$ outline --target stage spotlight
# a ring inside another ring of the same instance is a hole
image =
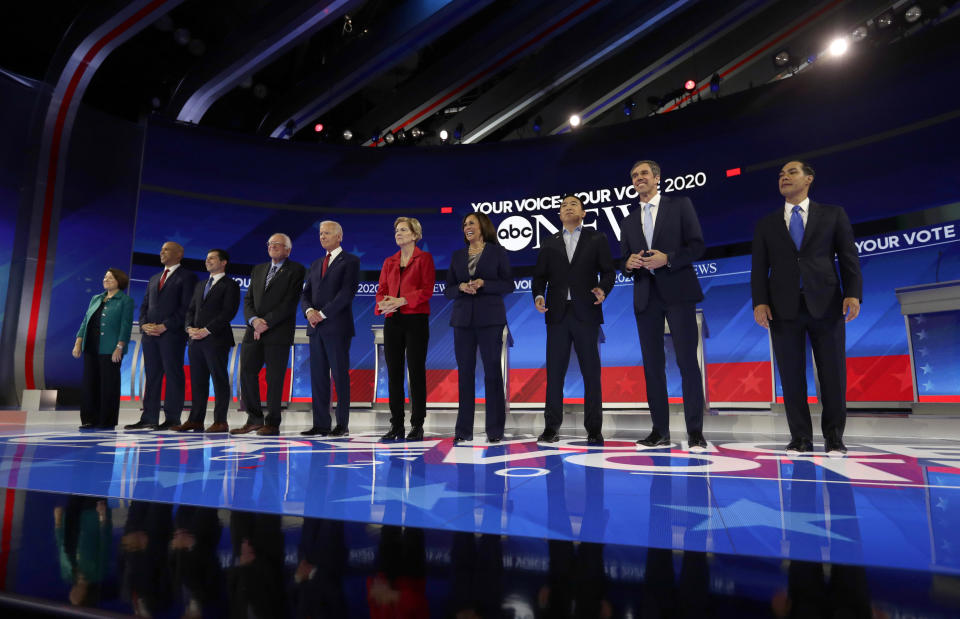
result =
[[[773,61],[775,66],[781,68],[786,66],[790,63],[791,57],[790,52],[784,49],[777,52],[774,56]]]
[[[877,26],[881,29],[885,29],[893,25],[894,21],[894,16],[892,12],[889,11],[882,14],[877,20]]]
[[[379,143],[380,139],[380,131],[376,129],[374,129],[371,136],[371,141],[373,145],[377,145]]]
[[[904,14],[904,18],[906,22],[911,24],[917,22],[922,16],[922,10],[918,3],[908,8]]]
[[[399,143],[405,143],[409,137],[407,131],[401,128],[395,132],[397,139]]]
[[[851,38],[854,43],[858,43],[864,40],[868,37],[869,33],[868,29],[866,25],[860,25],[851,32]]]
[[[342,135],[342,136],[345,141],[349,141],[353,139],[353,132],[349,129],[344,129]]]
[[[395,137],[393,133],[386,133],[383,138],[384,142],[388,145],[392,145],[395,141]]]
[[[689,79],[684,82],[683,87],[687,93],[691,93],[695,91],[697,86],[697,82],[693,79]]]
[[[542,128],[542,117],[538,115],[534,120],[532,128],[534,133],[539,136]]]
[[[316,123],[314,126],[314,131],[317,133],[323,132],[324,126],[322,123]]]
[[[464,126],[463,123],[459,123],[455,128],[454,133],[454,137],[456,141],[460,142],[462,138],[464,130]]]
[[[632,115],[633,111],[636,107],[636,102],[631,98],[629,98],[624,101],[623,106],[623,112],[625,116],[629,117]]]
[[[831,42],[829,46],[829,52],[834,57],[839,57],[843,55],[847,52],[849,45],[848,40],[843,37],[839,37]]]
[[[425,134],[424,130],[423,130],[418,127],[414,127],[410,132],[410,136],[414,139],[418,139],[422,138]]]
[[[581,123],[581,119],[579,115],[574,114],[569,117],[569,123],[571,128],[575,128],[579,127]]]
[[[445,129],[443,129],[439,132],[439,136],[442,142],[446,142],[447,141],[449,136],[449,132]]]
[[[714,93],[718,93],[720,89],[721,78],[717,72],[711,77],[710,84],[710,91]]]

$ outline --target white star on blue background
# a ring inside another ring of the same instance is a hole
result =
[[[925,375],[930,373],[932,371],[932,367],[928,363],[924,365],[920,367],[920,368]]]
[[[844,536],[811,523],[827,520],[828,516],[822,513],[790,511],[785,512],[745,499],[739,499],[731,505],[717,508],[722,522],[712,525],[709,518],[692,528],[692,531],[716,529],[725,529],[752,527],[766,527],[785,530],[843,541],[854,541]],[[712,507],[703,507],[664,505],[657,506],[710,517],[713,511]],[[829,520],[856,519],[855,515],[842,515],[830,514]]]
[[[926,339],[927,338],[927,334],[925,330],[921,330],[915,334],[918,340],[921,341]]]
[[[418,507],[424,510],[432,510],[440,499],[475,497],[484,496],[484,493],[447,491],[445,482],[412,487],[408,489],[401,487],[377,486],[359,486],[369,493],[360,496],[338,499],[334,502],[368,502],[372,500],[377,502],[397,501]],[[374,493],[371,500],[370,492]]]

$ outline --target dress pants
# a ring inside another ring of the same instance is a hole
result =
[[[384,324],[384,352],[389,378],[389,402],[392,426],[402,426],[404,422],[404,362],[405,358],[408,375],[411,406],[411,423],[415,428],[423,425],[426,413],[426,356],[429,337],[429,314],[405,314],[395,313],[386,318]]]
[[[563,413],[563,385],[570,358],[571,343],[576,352],[584,384],[584,426],[589,434],[601,433],[602,423],[601,367],[598,342],[599,332],[599,324],[582,321],[577,318],[569,301],[561,310],[564,314],[560,322],[547,325],[546,363],[547,367],[547,379],[545,413],[545,429],[557,432],[562,425]]]
[[[331,376],[337,392],[336,425],[348,429],[350,400],[349,353],[350,337],[339,333],[325,334],[314,333],[309,338],[312,397],[313,428],[329,431],[331,423],[330,417],[331,393]]]
[[[145,385],[141,422],[155,424],[159,422],[161,396],[163,392],[163,407],[166,421],[179,424],[184,403],[185,382],[184,355],[186,344],[186,335],[182,332],[168,331],[158,336],[142,335],[142,348],[144,357]],[[167,377],[164,394],[164,377]]]
[[[118,425],[119,403],[121,392],[121,364],[113,362],[110,354],[101,354],[87,352],[83,353],[83,394],[81,410],[81,424],[92,424],[99,427],[112,427]]]
[[[698,332],[696,321],[696,304],[692,302],[666,304],[659,293],[655,281],[651,283],[648,304],[644,310],[635,314],[638,331],[649,406],[654,430],[665,437],[669,437],[669,407],[665,369],[664,319],[669,326],[676,356],[676,362],[681,374],[685,421],[687,433],[702,432],[704,407],[705,403],[702,382],[702,376],[697,358]]]
[[[248,415],[247,423],[259,425],[263,424],[278,427],[281,422],[281,407],[283,388],[290,351],[290,345],[265,344],[260,340],[242,342],[241,351],[241,392],[243,403]],[[268,413],[264,419],[259,384],[259,371],[265,364],[267,391],[266,398]]]
[[[192,402],[189,421],[204,424],[209,395],[209,383],[212,376],[215,397],[214,416],[214,423],[226,423],[228,409],[231,397],[228,369],[229,347],[207,340],[209,338],[191,341],[188,347],[188,356],[190,363]]]
[[[794,320],[773,319],[769,324],[775,356],[783,389],[788,425],[792,438],[812,440],[812,425],[808,402],[806,372],[806,341],[809,336],[820,383],[820,398],[823,406],[821,424],[824,437],[841,439],[845,427],[846,407],[845,325],[840,306],[833,307],[821,318],[815,318],[810,315],[802,295],[798,315]]]
[[[473,440],[475,407],[476,357],[479,350],[484,370],[485,398],[485,429],[488,438],[502,438],[505,424],[505,402],[501,360],[503,325],[477,327],[454,327],[454,345],[458,371],[459,403],[455,431],[456,436]]]

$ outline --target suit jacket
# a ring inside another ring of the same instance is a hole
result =
[[[512,292],[514,287],[509,261],[506,250],[497,244],[489,243],[484,249],[478,261],[475,273],[471,278],[468,268],[468,249],[464,248],[453,253],[447,274],[445,296],[454,300],[449,325],[456,327],[493,326],[506,324],[506,315],[503,296]],[[459,284],[479,278],[485,283],[474,296],[459,290]]]
[[[360,261],[357,256],[341,251],[328,265],[326,276],[322,276],[322,266],[326,256],[317,259],[311,264],[301,296],[301,308],[304,313],[311,308],[321,311],[325,317],[316,327],[307,326],[307,334],[341,334],[353,337],[355,332],[352,303],[357,291],[359,280]]]
[[[266,277],[271,267],[271,262],[261,263],[252,268],[250,285],[244,300],[244,312],[247,328],[243,342],[254,342],[254,331],[249,322],[254,317],[260,317],[268,323],[269,328],[261,336],[260,341],[265,344],[290,346],[293,342],[296,324],[296,313],[302,290],[306,267],[287,258],[281,267],[272,279],[269,286],[265,288]]]
[[[535,298],[544,294],[548,311],[544,315],[546,324],[560,323],[564,314],[560,310],[566,302],[569,290],[573,311],[579,320],[596,324],[603,324],[602,305],[595,304],[597,297],[590,291],[598,286],[609,296],[615,281],[614,267],[607,238],[603,233],[583,226],[572,260],[568,260],[562,230],[542,241],[534,272],[532,291]]]
[[[656,278],[657,290],[667,305],[682,302],[698,302],[703,300],[703,294],[692,263],[702,256],[705,248],[701,229],[696,212],[690,199],[682,196],[668,196],[661,194],[652,240],[652,248],[647,246],[642,227],[643,209],[637,208],[621,222],[621,253],[623,257],[622,267],[624,275],[634,281],[634,308],[637,313],[646,309],[649,297],[651,281]],[[667,254],[668,264],[657,269],[652,273],[646,269],[626,270],[625,263],[630,254],[655,249]]]
[[[801,284],[809,313],[815,317],[822,317],[832,308],[841,310],[843,297],[862,298],[862,277],[852,227],[845,212],[841,207],[821,204],[811,200],[802,243],[798,251],[788,232],[782,207],[764,217],[757,223],[753,240],[752,255],[751,287],[754,307],[763,304],[771,306],[774,319],[792,319],[798,316]],[[835,256],[839,263],[839,274],[834,262]]]
[[[185,327],[206,328],[211,334],[202,340],[190,340],[190,343],[202,341],[210,341],[227,348],[231,347],[235,344],[235,340],[230,322],[236,314],[240,304],[240,293],[239,284],[228,276],[224,274],[211,288],[206,299],[202,298],[207,282],[207,278],[197,282],[187,315]]]
[[[101,331],[98,350],[99,354],[112,354],[118,342],[129,343],[132,328],[134,300],[122,291],[118,291],[113,297],[106,300],[100,323]],[[76,337],[82,339],[81,350],[85,350],[85,341],[88,323],[106,297],[106,291],[92,297]],[[124,354],[130,346],[125,346],[123,350]]]
[[[140,307],[139,324],[154,323],[161,323],[170,331],[186,336],[184,329],[186,315],[197,279],[196,275],[181,265],[167,277],[162,290],[159,289],[159,283],[162,276],[162,271],[150,278],[145,296]]]
[[[395,310],[400,314],[430,314],[430,300],[433,294],[435,282],[435,265],[431,254],[414,246],[413,253],[402,277],[400,271],[401,252],[399,251],[385,259],[381,271],[376,299],[378,304],[387,295],[405,298],[408,303]],[[379,307],[375,306],[375,315],[381,315]]]

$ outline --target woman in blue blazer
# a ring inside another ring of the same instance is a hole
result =
[[[81,429],[113,429],[118,421],[121,379],[120,374],[121,362],[131,335],[134,305],[132,299],[122,291],[129,285],[129,278],[122,270],[111,268],[105,274],[103,280],[104,292],[93,296],[77,334],[73,354],[75,358],[83,357],[83,398],[81,408]]]
[[[459,405],[455,431],[455,443],[473,439],[476,357],[479,348],[484,370],[486,411],[485,425],[488,442],[495,443],[503,439],[505,420],[505,405],[503,371],[501,360],[503,328],[506,324],[506,313],[503,296],[512,292],[514,287],[507,252],[498,244],[493,224],[484,213],[472,213],[463,218],[462,227],[466,247],[453,254],[447,276],[445,295],[454,300],[450,322],[454,332],[454,341],[459,379]]]

